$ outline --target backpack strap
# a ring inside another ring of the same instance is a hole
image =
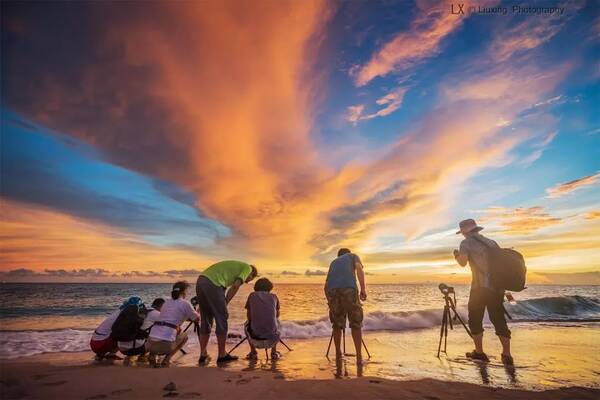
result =
[[[161,321],[157,321],[153,324],[159,326],[165,326],[169,327],[173,329],[177,329],[177,325],[172,324],[167,322]]]

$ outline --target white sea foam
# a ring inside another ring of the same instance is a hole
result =
[[[60,330],[30,331],[0,331],[0,358],[4,359],[44,353],[88,351],[92,330],[62,329]],[[507,311],[511,314],[514,322],[573,321],[600,321],[600,299],[580,296],[565,296],[561,297],[550,297],[520,301],[516,305],[506,304]],[[417,311],[399,312],[372,312],[365,315],[363,325],[364,330],[369,331],[387,330],[392,331],[402,331],[434,327],[440,324],[442,309],[430,309]],[[327,316],[312,320],[300,321],[282,321],[282,337],[287,338],[302,338],[325,337],[331,335],[331,327]],[[458,308],[459,314],[466,320],[466,305]],[[240,326],[232,326],[229,332],[241,334]],[[197,342],[196,335],[189,331],[191,345]]]

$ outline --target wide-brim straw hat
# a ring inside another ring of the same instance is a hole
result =
[[[468,219],[461,221],[459,224],[459,231],[456,232],[456,234],[464,234],[468,233],[473,232],[473,231],[478,232],[484,229],[483,227],[477,225],[476,221],[472,219]]]

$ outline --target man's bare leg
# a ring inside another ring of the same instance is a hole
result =
[[[206,356],[207,354],[207,347],[209,340],[210,334],[200,334],[199,337],[200,346],[201,350],[201,356]]]
[[[472,336],[475,347],[475,351],[478,353],[483,353],[483,333],[479,333],[481,334],[475,334]]]
[[[352,337],[353,339],[356,352],[356,356],[357,362],[361,362],[362,360],[362,332],[361,328],[351,328]]]
[[[507,356],[511,356],[510,342],[510,338],[502,336],[498,336],[499,339],[502,345],[503,351],[502,349],[502,354]]]
[[[172,357],[180,351],[187,342],[188,340],[188,336],[184,337],[180,344],[179,344],[175,347],[174,351],[167,355],[164,359],[162,363],[164,365],[168,366]]]
[[[337,328],[333,328],[333,337],[336,350],[336,358],[342,358],[341,345],[342,329]]]
[[[217,335],[218,349],[218,357],[221,358],[226,356],[227,354],[225,349],[227,334],[225,333],[226,334],[221,334]]]

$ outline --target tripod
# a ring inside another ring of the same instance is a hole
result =
[[[231,349],[226,353],[229,354],[231,353],[238,347],[247,340],[249,340],[248,336],[247,335],[241,340]],[[292,351],[292,350],[280,337],[279,341],[283,346],[287,348],[288,351]],[[266,347],[265,349],[265,353],[267,356],[267,360],[268,358],[268,353]]]
[[[447,354],[446,347],[447,349],[448,324],[451,330],[453,329],[453,320],[455,321],[458,319],[471,338],[472,335],[469,329],[465,324],[456,310],[456,296],[453,288],[448,287],[442,288],[440,284],[440,289],[444,297],[445,303],[440,331],[440,338],[439,340],[437,357],[440,357],[442,338],[444,341],[444,347],[443,352]],[[453,293],[453,298],[449,297],[449,293]],[[453,313],[453,316],[450,314]]]
[[[343,339],[342,341],[343,349],[343,353],[344,355],[348,355],[346,352],[345,330],[346,329],[342,329],[342,335]],[[329,358],[329,354],[334,335],[333,330],[331,335],[326,354],[326,358]],[[364,341],[365,340],[361,338],[362,345],[364,348],[367,354],[369,359],[371,358],[370,352],[369,351]]]

